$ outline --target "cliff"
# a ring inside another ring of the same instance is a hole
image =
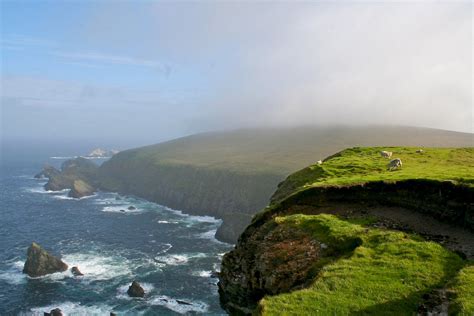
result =
[[[216,235],[220,240],[235,243],[238,236],[249,223],[255,213],[267,205],[269,199],[279,183],[289,174],[334,152],[350,146],[363,145],[369,146],[385,144],[392,145],[403,144],[417,146],[467,146],[472,143],[472,135],[438,130],[407,127],[302,127],[282,129],[254,129],[198,134],[155,145],[123,151],[115,155],[99,168],[100,187],[102,190],[115,191],[125,194],[131,194],[190,213],[211,215],[224,220]]]
[[[457,313],[469,315],[474,313],[473,301],[474,275],[473,267],[474,249],[474,148],[425,148],[422,153],[411,147],[351,148],[329,157],[322,162],[296,172],[279,185],[271,200],[271,204],[256,216],[240,237],[235,249],[223,257],[219,286],[221,305],[232,314],[262,314],[266,315],[289,314],[391,314],[395,315],[437,313]],[[401,169],[389,171],[386,167],[388,160],[380,156],[380,150],[390,151],[404,163]]]

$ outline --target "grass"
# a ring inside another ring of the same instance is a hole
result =
[[[247,129],[197,134],[150,146],[124,151],[114,157],[115,160],[124,157],[132,158],[141,162],[153,162],[158,165],[185,165],[208,169],[230,170],[236,172],[252,173],[259,172],[268,172],[280,175],[284,177],[293,172],[326,157],[331,154],[351,146],[401,145],[414,146],[449,146],[458,147],[472,145],[472,134],[451,132],[424,128],[379,126],[357,127],[314,127],[308,126],[293,128],[273,128]]]
[[[452,288],[455,294],[455,297],[451,311],[454,314],[469,316],[474,315],[474,262],[470,262],[461,270],[456,278],[454,285]]]
[[[365,228],[361,225],[344,221],[332,215],[297,215],[278,217],[274,220],[280,225],[288,225],[299,228],[313,235],[315,239],[328,245],[328,249],[336,249],[340,256],[321,268],[317,276],[309,288],[272,296],[267,296],[261,300],[258,311],[264,315],[407,315],[413,314],[422,300],[422,295],[444,286],[448,281],[453,279],[464,264],[463,260],[457,255],[432,242],[424,241],[418,237],[401,232]],[[470,314],[474,297],[472,290],[474,272],[471,265],[459,274],[456,288],[459,293],[457,299],[465,312]]]
[[[445,181],[450,181],[474,187],[474,147],[464,148],[423,148],[424,153],[416,153],[417,147],[370,147],[364,148],[356,147],[344,150],[328,159],[320,165],[314,164],[291,175],[277,191],[274,196],[274,200],[279,200],[297,191],[310,187],[336,185],[358,184],[373,181],[396,181],[410,179],[423,179]],[[403,163],[402,168],[394,171],[389,171],[386,166],[390,159],[383,158],[380,154],[381,149],[393,152],[392,158],[400,158]]]

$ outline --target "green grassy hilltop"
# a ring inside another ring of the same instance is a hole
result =
[[[273,199],[277,200],[285,197],[297,191],[310,187],[321,186],[362,184],[373,181],[396,181],[410,179],[421,179],[443,181],[450,181],[469,186],[474,186],[474,147],[464,148],[423,148],[423,153],[418,153],[419,147],[369,147],[363,148],[357,147],[344,150],[328,158],[321,164],[314,164],[289,176],[274,195]],[[394,158],[400,158],[403,164],[401,168],[391,171],[387,169],[387,164]],[[392,158],[383,158],[379,152],[386,151],[392,152]]]
[[[472,205],[474,188],[474,148],[443,148],[425,147],[421,153],[418,147],[356,147],[346,149],[289,176],[276,191],[269,206],[255,217],[252,223],[241,236],[235,249],[224,257],[221,275],[221,300],[228,311],[246,312],[249,308],[254,314],[271,315],[411,315],[419,313],[436,312],[457,315],[474,315],[474,242]],[[462,232],[462,241],[438,242],[432,236],[448,235],[454,229]],[[407,226],[410,217],[399,222],[390,212],[405,212],[420,222]],[[387,165],[393,158],[400,158],[404,164],[401,168],[391,171],[387,169]],[[431,221],[438,221],[440,229],[424,230]],[[393,152],[392,158],[388,159],[381,156],[381,150]],[[391,209],[385,213],[379,213],[385,207]],[[465,244],[452,247],[457,242]],[[456,249],[464,249],[465,253],[461,253]]]

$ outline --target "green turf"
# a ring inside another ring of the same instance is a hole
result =
[[[368,147],[364,148],[354,147],[343,151],[326,160],[320,165],[314,164],[291,175],[277,191],[274,196],[274,200],[279,200],[297,191],[316,186],[341,185],[364,183],[372,181],[395,181],[409,179],[423,179],[445,181],[450,181],[474,187],[474,147],[464,148],[423,148],[424,153],[416,153],[418,147]],[[395,158],[400,158],[403,164],[402,168],[392,171],[387,170],[387,165],[390,160]],[[392,151],[393,155],[391,159],[383,158],[380,154],[381,150]]]
[[[316,239],[327,244],[329,249],[336,247],[339,252],[339,258],[323,266],[309,288],[272,296],[267,296],[261,300],[258,311],[266,315],[412,315],[417,309],[423,295],[443,286],[457,274],[464,264],[463,260],[457,255],[432,242],[423,241],[418,237],[401,232],[365,228],[360,225],[341,220],[332,215],[320,214],[322,215],[293,215],[285,217],[277,217],[276,222],[280,225],[290,225],[307,231]],[[472,272],[469,267],[465,273],[460,275],[457,287],[460,293],[458,299],[468,314],[472,309]]]
[[[451,308],[450,309],[451,313],[456,314],[468,316],[474,315],[474,262],[469,262],[459,273],[452,288],[454,292],[455,298]]]

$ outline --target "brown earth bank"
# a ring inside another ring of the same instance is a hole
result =
[[[422,180],[407,180],[392,183],[378,182],[348,186],[316,187],[299,192],[258,214],[240,237],[236,247],[223,258],[219,284],[220,297],[223,308],[232,314],[250,314],[257,306],[258,301],[264,296],[291,291],[303,287],[315,277],[314,263],[321,255],[321,249],[326,246],[315,241],[303,232],[293,228],[283,228],[275,224],[275,217],[296,214],[304,214],[311,215],[325,213],[338,215],[343,218],[371,218],[371,226],[405,231],[418,234],[427,239],[435,241],[456,252],[465,258],[474,259],[474,189],[449,182]],[[355,248],[358,241],[353,241]]]

